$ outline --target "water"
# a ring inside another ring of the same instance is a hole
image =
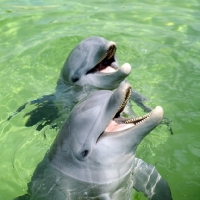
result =
[[[171,135],[166,125],[160,126],[147,136],[137,150],[137,156],[149,163],[155,165],[161,174],[168,182],[175,200],[196,200],[200,199],[200,138],[199,134],[200,126],[200,81],[200,59],[199,55],[200,49],[200,3],[196,0],[186,1],[158,0],[153,2],[148,0],[139,1],[95,0],[86,2],[79,0],[68,2],[63,0],[35,1],[28,0],[8,1],[0,0],[0,72],[0,150],[1,154],[0,161],[0,199],[5,200],[24,194],[27,188],[26,184],[30,181],[31,176],[37,164],[41,159],[51,144],[56,132],[47,128],[41,132],[35,131],[35,127],[31,128],[24,127],[25,119],[22,112],[7,123],[6,118],[23,103],[54,91],[61,67],[72,48],[83,39],[95,35],[102,36],[117,43],[117,54],[119,63],[129,62],[133,69],[128,79],[132,86],[151,100],[146,103],[152,107],[160,105],[164,108],[165,116],[171,120],[174,135]],[[145,199],[142,194],[133,192],[133,199]],[[133,108],[138,114],[143,112],[134,104]]]

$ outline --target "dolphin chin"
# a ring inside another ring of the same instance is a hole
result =
[[[103,72],[105,71],[98,71],[100,72],[86,74],[86,75],[81,77],[77,83],[77,84],[82,85],[86,84],[84,83],[86,82],[98,88],[107,89],[114,89],[118,87],[120,83],[124,80],[124,77],[129,75],[131,71],[131,67],[129,63],[125,63],[119,68],[117,70],[112,68],[110,69],[108,66],[106,73]]]
[[[172,200],[171,193],[167,182],[163,180],[159,173],[154,167],[135,157],[135,153],[137,146],[147,134],[159,124],[163,116],[163,110],[159,105],[150,113],[138,118],[124,118],[120,116],[131,95],[131,88],[129,84],[123,83],[113,92],[104,90],[95,92],[78,103],[71,112],[67,120],[65,121],[54,142],[42,161],[38,165],[28,186],[28,190],[30,199],[55,200],[70,200],[84,199],[113,200],[132,199],[132,187],[139,191],[143,192],[148,199],[155,200]],[[113,121],[121,128],[108,131]]]

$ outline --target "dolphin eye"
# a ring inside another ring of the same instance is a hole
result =
[[[73,81],[71,82],[75,82],[79,80],[78,77],[74,76],[74,78],[73,76],[71,80]]]
[[[88,150],[84,150],[81,154],[81,155],[83,158],[87,156],[89,152]]]

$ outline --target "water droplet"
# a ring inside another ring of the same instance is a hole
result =
[[[146,53],[148,53],[148,50],[143,48],[142,47],[141,52]]]
[[[84,196],[87,196],[89,194],[86,192],[84,192]]]

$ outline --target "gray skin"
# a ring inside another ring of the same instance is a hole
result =
[[[104,89],[111,90],[116,89],[125,79],[131,72],[131,67],[127,62],[120,67],[119,67],[115,53],[116,53],[116,44],[101,37],[96,36],[84,40],[73,49],[69,55],[61,71],[57,84],[55,93],[41,97],[41,98],[28,102],[23,105],[12,115],[7,119],[10,120],[15,115],[23,110],[27,104],[33,104],[37,107],[24,115],[29,117],[25,126],[32,126],[37,124],[37,130],[39,131],[47,125],[60,128],[61,121],[65,119],[77,102],[95,91]],[[134,101],[148,113],[152,108],[144,105],[145,97],[133,90],[131,98]],[[131,108],[131,104],[130,102],[126,109],[127,114],[134,114]]]
[[[63,125],[50,149],[46,154],[43,160],[38,165],[28,186],[29,195],[17,198],[18,199],[43,200],[76,200],[80,199],[91,200],[132,200],[132,188],[142,192],[148,199],[155,200],[170,200],[172,199],[169,187],[166,181],[162,179],[156,168],[135,157],[136,148],[143,138],[161,122],[163,115],[163,110],[159,105],[152,111],[150,116],[137,125],[133,123],[125,124],[125,119],[120,116],[119,106],[124,102],[127,91],[131,86],[128,84],[122,84],[115,92],[109,91],[100,91],[96,92],[76,105]],[[115,127],[111,126],[114,122]]]

